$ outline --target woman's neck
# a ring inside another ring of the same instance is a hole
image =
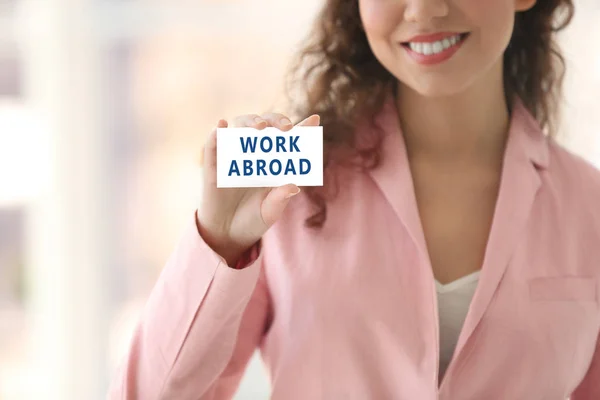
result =
[[[494,163],[501,160],[509,127],[510,119],[504,92],[502,76],[502,66],[499,62],[489,73],[462,93],[447,97],[425,97],[401,84],[398,88],[397,107],[409,158],[430,161],[441,165]]]

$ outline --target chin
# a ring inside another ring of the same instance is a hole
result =
[[[418,82],[402,80],[400,81],[402,86],[401,90],[409,90],[418,94],[424,97],[451,97],[465,91],[469,84],[465,82],[453,82],[447,79],[430,79]]]

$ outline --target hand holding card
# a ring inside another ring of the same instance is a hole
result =
[[[300,191],[299,186],[322,186],[323,172],[322,127],[318,127],[320,120],[319,115],[312,115],[295,126],[282,114],[246,115],[235,118],[230,129],[226,120],[221,120],[210,134],[205,147],[204,164],[204,186],[201,203],[198,212],[198,223],[203,239],[232,266],[243,253],[259,240],[269,227],[279,219],[292,196]]]

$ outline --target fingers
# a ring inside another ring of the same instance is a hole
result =
[[[297,126],[319,126],[320,122],[320,116],[317,114],[313,114],[307,118],[297,124]]]
[[[291,122],[289,118],[282,114],[276,113],[267,113],[260,116],[267,121],[270,126],[276,127],[283,131],[291,130],[294,126]],[[296,125],[297,126],[319,126],[320,120],[320,116],[317,114],[313,114]]]
[[[274,188],[269,192],[263,201],[261,207],[261,216],[267,228],[273,225],[281,216],[292,197],[300,192],[300,188],[293,184],[289,184],[280,187]]]
[[[232,127],[252,127],[258,129],[263,129],[269,125],[267,121],[263,118],[256,114],[248,114],[244,115],[238,116],[234,118],[232,123]]]
[[[232,127],[252,127],[261,130],[267,127],[275,127],[282,131],[290,131],[294,126],[289,118],[283,114],[279,113],[265,113],[260,116],[256,114],[248,114],[235,117],[232,123]],[[320,116],[317,114],[313,114],[296,125],[299,126],[319,126],[320,120]]]
[[[266,113],[261,115],[262,118],[268,122],[269,126],[275,127],[283,131],[287,131],[293,128],[293,125],[290,119],[286,116],[282,114],[278,113]]]

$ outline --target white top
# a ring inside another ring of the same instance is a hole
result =
[[[453,354],[472,299],[479,279],[480,270],[476,272],[444,285],[443,285],[436,280],[439,316],[440,336],[440,361],[439,380],[440,382],[445,373]]]

